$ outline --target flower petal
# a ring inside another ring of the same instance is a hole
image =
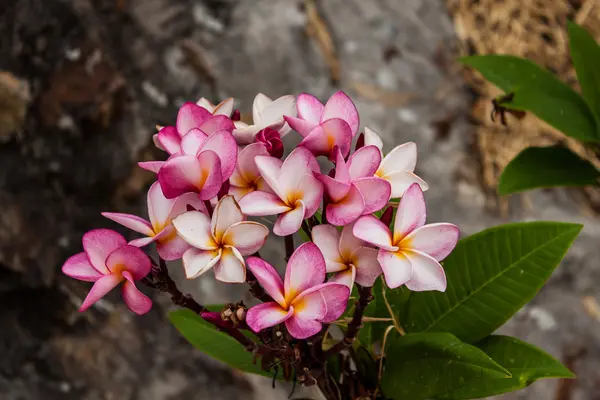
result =
[[[335,174],[334,176],[336,180],[344,182],[351,182],[349,167],[345,160],[344,161],[344,156],[341,151],[340,146],[334,148],[333,152],[334,158],[331,159],[335,161]]]
[[[439,262],[429,255],[416,251],[407,251],[403,253],[412,266],[413,273],[411,279],[405,283],[407,288],[413,291],[427,291],[434,290],[444,292],[447,285],[445,273]]]
[[[214,151],[201,149],[197,157],[199,163],[202,167],[202,179],[203,179],[201,188],[199,188],[198,195],[201,200],[209,200],[217,196],[225,179],[223,178],[221,164],[218,156]]]
[[[364,142],[365,146],[375,145],[381,152],[383,148],[383,142],[379,135],[373,130],[365,126],[364,129]]]
[[[393,242],[396,246],[406,235],[425,224],[426,218],[426,208],[422,190],[418,184],[414,182],[406,191],[401,199],[395,219],[394,225]]]
[[[222,180],[223,181],[227,180],[232,174],[236,166],[238,147],[235,139],[229,131],[222,130],[214,133],[205,140],[201,145],[199,151],[200,152],[212,151],[219,157],[221,170]]]
[[[234,99],[232,98],[227,98],[219,103],[213,110],[209,110],[214,114],[212,115],[223,115],[228,117],[232,114],[234,107]]]
[[[320,172],[320,168],[316,159],[312,153],[305,148],[299,147],[292,151],[282,164],[278,176],[278,185],[284,193],[288,194],[296,189],[299,179],[297,179],[305,174],[311,174],[314,172]]]
[[[110,253],[106,260],[106,264],[111,273],[119,273],[122,271],[127,271],[137,280],[144,278],[151,272],[151,263],[149,257],[141,250],[138,247],[127,245],[117,249]]]
[[[176,231],[173,225],[168,225],[155,237],[157,252],[161,258],[167,261],[179,260],[187,250],[191,247],[182,237],[178,236]]]
[[[168,225],[172,219],[181,214],[188,211],[189,207],[191,207],[196,210],[203,213],[208,214],[205,202],[199,198],[198,194],[194,193],[188,193],[180,196],[175,200],[171,210],[165,222]]]
[[[239,251],[241,255],[246,256],[256,253],[264,245],[270,230],[262,224],[251,221],[244,221],[231,225],[226,231],[223,236],[222,241],[223,245],[228,245],[234,247]]]
[[[199,249],[206,250],[215,250],[218,246],[213,237],[210,218],[206,215],[197,211],[190,211],[182,214],[175,218],[172,222],[179,235],[189,244]]]
[[[188,279],[192,279],[196,278],[210,270],[218,263],[221,257],[221,250],[202,250],[194,248],[189,248],[183,255],[182,260],[186,277]]]
[[[305,207],[305,214],[304,218],[308,218],[315,214],[315,212],[319,209],[323,195],[323,186],[321,182],[311,174],[306,174],[301,177],[296,189],[296,193],[294,193],[292,198],[288,197],[288,201],[294,201],[301,200]]]
[[[163,193],[159,182],[154,182],[149,189],[147,195],[148,212],[151,225],[157,234],[167,223],[168,219],[176,200],[166,198]],[[192,194],[193,197],[198,195]]]
[[[203,97],[201,97],[195,104],[203,108],[212,113],[215,107],[215,105],[207,99]]]
[[[262,113],[265,108],[273,102],[273,100],[267,96],[262,93],[258,93],[255,97],[252,108],[253,114],[253,120],[254,124],[258,124],[262,117]]]
[[[352,137],[352,131],[348,124],[342,119],[334,118],[336,119],[330,119],[324,122],[311,131],[302,141],[299,145],[308,149],[316,156],[324,155],[329,156],[335,146],[339,147],[344,157],[349,153]]]
[[[225,195],[217,204],[213,212],[211,220],[211,231],[214,238],[217,243],[221,243],[221,239],[226,230],[231,226],[244,220],[244,216],[239,206],[232,195]]]
[[[299,318],[307,320],[314,320],[321,321],[327,314],[327,307],[323,295],[317,290],[308,290],[301,293],[292,301],[291,305],[294,309],[294,315]]]
[[[418,183],[422,190],[422,191],[426,191],[428,188],[428,184],[423,180],[419,177],[413,173],[408,171],[397,171],[382,176],[381,178],[387,180],[391,185],[391,198],[397,198],[402,197],[406,190],[414,183]]]
[[[124,271],[122,276],[126,279],[121,289],[124,301],[130,310],[139,315],[143,315],[150,311],[152,304],[152,300],[139,291],[134,284],[134,280],[131,274],[126,271]]]
[[[392,252],[382,249],[380,249],[378,253],[377,259],[383,271],[386,283],[388,287],[394,289],[408,282],[413,276],[413,268],[407,257],[401,252]]]
[[[385,207],[390,199],[391,189],[390,183],[383,179],[376,177],[370,177],[368,178],[361,178],[354,181],[353,183],[360,192],[363,197],[365,205],[363,211],[363,215],[370,214],[380,210]]]
[[[193,128],[184,135],[181,141],[181,152],[186,155],[195,156],[200,148],[201,144],[205,142],[208,137],[206,133],[201,130],[197,128]]]
[[[226,131],[231,133],[235,127],[229,116],[223,115],[215,115],[205,120],[199,127],[200,130],[209,136],[219,131]]]
[[[176,127],[179,134],[183,136],[189,131],[200,126],[200,124],[213,115],[207,110],[195,104],[190,102],[186,102],[179,110],[177,116]]]
[[[296,98],[292,95],[287,95],[278,98],[263,108],[260,117],[260,122],[255,120],[254,123],[266,127],[282,122],[284,114],[292,117],[296,116]]]
[[[158,173],[159,171],[165,163],[164,161],[146,161],[144,162],[137,162],[138,166],[145,170],[155,173]]]
[[[103,276],[103,275],[93,268],[85,252],[81,252],[69,257],[62,267],[62,272],[69,277],[83,281],[94,282]]]
[[[106,265],[106,260],[109,254],[118,248],[128,245],[126,239],[121,235],[113,230],[105,229],[94,229],[84,234],[82,240],[84,250],[92,266],[99,272],[104,275],[109,274],[110,272]]]
[[[179,152],[181,147],[181,137],[174,126],[166,126],[159,131],[157,135],[157,139],[161,146],[170,154],[174,154]]]
[[[340,241],[340,232],[334,226],[326,224],[314,226],[312,232],[312,241],[319,249],[324,257],[326,265],[326,272],[335,272],[344,270],[347,268],[341,255],[338,249]]]
[[[386,155],[381,163],[380,170],[385,174],[397,171],[405,171],[413,172],[415,168],[417,160],[417,145],[413,142],[408,142],[394,148]]]
[[[365,247],[359,247],[352,253],[351,260],[352,264],[356,269],[356,282],[362,286],[373,286],[376,280],[382,273],[382,269],[377,259],[378,252],[376,249]]]
[[[294,311],[292,307],[287,311],[282,308],[277,302],[269,302],[260,304],[249,309],[246,315],[246,322],[252,331],[259,332],[264,329],[277,325],[289,319],[293,314]]]
[[[164,147],[162,145],[158,139],[158,134],[154,134],[152,137],[152,140],[154,144],[157,148],[161,150],[166,151]]]
[[[455,247],[459,237],[459,230],[457,226],[447,223],[436,223],[423,226],[413,231],[402,240],[401,245],[402,249],[413,249],[426,254],[434,258],[435,260],[440,261],[447,257]]]
[[[331,119],[336,118],[342,119],[349,125],[353,137],[358,132],[359,124],[359,116],[357,108],[350,98],[342,91],[338,91],[328,100],[324,107],[323,113],[321,117],[321,123]]]
[[[339,318],[345,311],[350,294],[350,288],[347,286],[339,283],[331,282],[327,282],[312,289],[320,292],[324,299],[327,306],[327,314],[322,318],[322,322],[330,322]]]
[[[351,182],[343,182],[330,177],[327,175],[318,173],[314,176],[323,184],[325,193],[331,202],[337,203],[343,199],[347,196],[350,190],[351,186]]]
[[[257,167],[261,175],[266,182],[281,199],[285,199],[286,197],[285,193],[280,187],[279,177],[283,162],[275,157],[267,156],[255,156],[255,162]]]
[[[306,137],[320,124],[316,123],[312,123],[307,121],[300,118],[292,117],[288,116],[284,116],[284,119],[291,128],[297,132],[303,137]]]
[[[353,229],[353,235],[364,241],[373,245],[390,251],[394,251],[398,250],[398,247],[393,246],[391,233],[388,227],[376,217],[369,215],[371,216],[361,216],[356,222]]]
[[[203,170],[203,167],[195,156],[190,155],[173,157],[167,161],[158,173],[158,178],[162,191],[166,198],[173,199],[183,194],[190,192],[197,192],[201,190],[206,180],[206,175]],[[215,168],[215,164],[210,167]]]
[[[253,142],[254,138],[258,131],[262,130],[262,127],[255,125],[250,125],[250,126],[236,122],[236,128],[232,133],[233,136],[238,144],[243,145],[248,144]]]
[[[132,246],[139,247],[143,247],[150,244],[151,243],[155,242],[156,238],[156,236],[150,236],[148,237],[144,237],[136,239],[131,240],[128,244]]]
[[[79,310],[81,312],[85,311],[104,296],[118,285],[122,281],[121,277],[114,274],[109,274],[103,276],[96,281],[92,287],[90,291],[84,300]]]
[[[274,300],[282,306],[286,306],[284,295],[284,285],[282,279],[275,269],[275,268],[265,261],[258,257],[249,257],[246,261],[247,267],[255,277],[259,283]]]
[[[344,226],[341,232],[338,246],[339,252],[344,260],[350,260],[351,253],[360,247],[367,246],[366,242],[358,238],[354,235],[353,230],[355,223]]]
[[[307,242],[300,245],[294,252],[287,263],[284,285],[285,298],[288,304],[298,295],[304,291],[312,287],[322,283],[325,279],[326,270],[324,258],[318,247],[313,243]]]
[[[347,196],[337,203],[329,203],[326,208],[326,216],[329,223],[338,226],[343,226],[353,222],[360,216],[362,215],[365,206],[364,199],[357,187],[353,183],[347,195]]]
[[[291,210],[291,208],[281,201],[279,197],[271,193],[260,191],[255,191],[250,193],[249,193],[242,198],[239,203],[241,209],[244,214],[251,216],[256,216],[277,215]]]
[[[328,282],[342,284],[346,286],[352,290],[356,276],[356,269],[354,266],[350,266],[350,267],[338,272],[331,277]]]
[[[305,204],[302,200],[298,200],[295,204],[295,208],[280,214],[274,225],[273,229],[273,233],[279,236],[286,236],[295,233],[300,229],[302,222],[305,218],[306,212]]]
[[[308,122],[316,125],[321,122],[321,117],[324,111],[325,107],[322,102],[315,97],[309,94],[303,93],[297,97],[297,109],[298,117]]]
[[[151,225],[145,220],[139,217],[134,215],[121,213],[103,212],[101,215],[111,220],[132,230],[143,234],[147,236],[155,235]]]
[[[251,143],[240,151],[238,156],[236,172],[231,177],[230,181],[232,185],[239,186],[243,186],[249,183],[253,183],[261,176],[258,168],[254,160],[256,156],[269,156],[266,146],[262,143]],[[239,177],[235,176],[239,174]]]
[[[223,248],[219,262],[214,266],[215,278],[219,281],[227,283],[241,283],[246,281],[246,271],[243,259],[241,255],[235,253],[238,251],[234,248],[227,246]]]
[[[381,152],[376,146],[371,145],[362,147],[358,150],[349,158],[348,162],[349,174],[352,180],[367,177],[372,177],[379,168],[381,161]]]
[[[308,319],[303,319],[298,316],[294,314],[289,319],[285,320],[285,324],[287,329],[291,336],[297,339],[305,339],[309,337],[313,336],[320,332],[322,328],[321,322],[316,321]]]

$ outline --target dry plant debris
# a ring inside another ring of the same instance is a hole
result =
[[[336,84],[340,81],[341,70],[340,63],[333,38],[328,24],[326,20],[323,16],[315,0],[306,0],[304,4],[305,13],[307,18],[306,31],[307,36],[314,39],[317,43],[324,59],[329,69],[330,77],[331,81]]]

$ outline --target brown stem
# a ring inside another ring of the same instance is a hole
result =
[[[289,236],[284,236],[286,255],[286,262],[290,258],[294,251],[294,242],[293,235],[287,235]]]

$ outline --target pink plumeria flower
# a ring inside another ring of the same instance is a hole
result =
[[[243,148],[239,153],[236,168],[230,178],[230,183],[229,194],[232,194],[238,202],[247,194],[257,190],[271,192],[270,188],[260,174],[260,172],[255,162],[255,157],[260,156],[269,156],[269,152],[263,143],[253,143]]]
[[[178,236],[171,222],[173,218],[187,211],[188,205],[201,212],[207,213],[205,204],[193,193],[188,193],[173,199],[167,199],[162,192],[159,183],[155,182],[150,188],[147,195],[148,211],[150,222],[131,214],[105,212],[102,215],[128,228],[145,235],[146,237],[133,240],[128,244],[138,247],[143,247],[155,241],[159,256],[163,259],[169,261],[180,259],[185,251],[190,247],[183,239]]]
[[[182,259],[187,279],[195,278],[214,268],[216,279],[223,282],[234,283],[244,282],[246,278],[245,262],[243,257],[256,253],[264,245],[269,232],[267,227],[256,222],[244,221],[244,216],[233,196],[226,195],[219,202],[215,208],[211,219],[207,215],[197,211],[192,211],[181,214],[172,221],[179,235],[192,247],[185,252]]]
[[[417,145],[413,142],[408,142],[394,148],[385,156],[376,170],[375,175],[387,181],[391,184],[391,198],[400,198],[411,184],[418,183],[423,191],[428,190],[428,184],[422,179],[414,174],[417,160]],[[381,152],[384,144],[378,134],[366,126],[364,132],[365,145],[373,145],[378,147]]]
[[[319,173],[314,174],[323,184],[325,192],[329,201],[325,210],[327,221],[336,226],[343,226],[354,222],[359,216],[373,213],[384,207],[390,199],[391,186],[388,182],[373,175],[381,159],[381,154],[375,146],[366,146],[361,148],[352,155],[346,164],[340,150],[336,149],[336,167],[334,177]]]
[[[287,95],[273,100],[260,92],[255,98],[253,104],[253,124],[249,125],[240,121],[235,121],[235,128],[233,134],[239,144],[242,145],[252,143],[257,133],[267,127],[271,128],[279,132],[280,136],[283,137],[291,130],[284,120],[284,115],[296,115],[295,104],[295,99],[293,95]]]
[[[254,191],[244,196],[240,201],[240,206],[244,214],[251,216],[279,215],[273,229],[274,234],[281,236],[291,235],[299,230],[304,219],[309,218],[318,210],[323,194],[323,186],[312,174],[320,170],[316,159],[311,152],[304,148],[300,147],[293,150],[284,162],[276,158],[267,156],[255,156],[255,162],[261,175],[272,191]]]
[[[359,116],[356,107],[350,98],[344,92],[340,91],[332,96],[324,106],[316,97],[303,93],[297,97],[297,118],[292,115],[286,115],[285,119],[291,127],[304,137],[300,145],[309,149],[317,156],[322,155],[329,156],[335,146],[339,147],[344,157],[348,155],[353,137],[358,132],[359,124]]]
[[[160,168],[158,172],[158,179],[165,197],[171,199],[190,192],[198,193],[201,200],[209,200],[217,195],[222,185],[233,173],[236,167],[238,148],[234,138],[229,132],[222,130],[208,136],[198,129],[191,129],[181,141],[181,148],[182,154],[170,157]]]
[[[342,315],[345,310],[350,293],[349,288],[342,284],[333,282],[323,283],[326,276],[326,268],[323,256],[315,244],[308,242],[298,247],[289,259],[286,270],[284,282],[272,265],[257,257],[251,257],[247,259],[248,267],[261,285],[274,301],[261,304],[249,309],[246,316],[246,323],[255,333],[284,322],[289,334],[297,339],[304,339],[319,333],[323,323],[334,321]]]
[[[234,98],[228,98],[215,105],[207,99],[203,97],[196,102],[196,106],[197,105],[209,111],[213,115],[223,115],[227,117],[230,117],[234,109]]]
[[[335,273],[332,281],[345,284],[351,289],[355,281],[362,286],[371,287],[377,278],[382,272],[381,266],[377,260],[377,250],[367,246],[367,243],[355,237],[352,232],[353,228],[352,224],[346,225],[341,232],[335,227],[327,224],[315,226],[312,230],[312,240],[320,249],[325,259],[327,273]]]
[[[82,239],[84,251],[69,258],[62,267],[62,272],[68,276],[82,281],[95,282],[80,308],[79,311],[85,311],[123,281],[121,292],[124,300],[130,310],[139,315],[147,313],[150,309],[152,304],[151,300],[136,288],[134,281],[142,279],[150,273],[151,263],[147,255],[138,248],[127,244],[126,239],[115,231],[104,229],[96,229],[85,233]]]
[[[394,222],[394,230],[393,235],[387,226],[373,216],[364,216],[358,219],[353,229],[354,235],[359,238],[380,248],[377,257],[382,268],[387,285],[391,288],[395,288],[405,284],[411,291],[426,291],[430,290],[445,291],[446,287],[446,279],[444,271],[439,262],[449,255],[456,245],[459,235],[459,230],[455,225],[447,223],[438,223],[425,225],[426,215],[426,208],[422,190],[417,183],[413,183],[404,194],[400,202]]]

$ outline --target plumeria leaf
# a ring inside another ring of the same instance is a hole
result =
[[[210,356],[242,371],[272,377],[274,374],[262,370],[259,366],[253,363],[253,355],[245,350],[235,339],[223,332],[218,331],[213,325],[203,320],[201,317],[190,310],[183,309],[170,312],[168,316],[170,321],[185,338],[196,348]]]
[[[439,397],[441,399],[469,399],[486,397],[523,389],[539,379],[556,378],[565,378],[570,379],[575,378],[574,374],[557,360],[548,354],[532,345],[511,337],[498,335],[488,337],[476,345],[480,349],[510,372],[512,377],[508,379],[480,379],[470,382],[458,389]]]
[[[511,376],[510,372],[496,362],[478,348],[462,342],[450,333],[429,333],[411,334],[401,337],[397,335],[388,340],[385,369],[381,383],[381,387],[387,398],[416,400],[435,398],[446,393],[456,390],[468,383],[482,379],[507,379]]]
[[[510,100],[506,99],[502,102],[502,106],[516,110],[529,111],[555,128],[572,137],[583,141],[598,142],[600,138],[597,119],[583,97],[557,78],[550,72],[529,60],[513,56],[504,55],[465,56],[460,61],[466,65],[476,69],[488,80],[510,95]]]
[[[581,88],[582,94],[590,107],[595,113],[598,118],[600,118],[600,47],[595,40],[586,30],[575,23],[569,22],[568,27],[570,51],[573,62]]]
[[[595,185],[600,176],[600,172],[591,164],[566,148],[554,147],[529,147],[517,155],[505,168],[500,177],[498,191],[499,195],[506,195],[527,190],[538,188],[565,186],[569,187],[578,186]]]
[[[479,341],[492,333],[535,296],[557,266],[582,228],[580,224],[553,222],[529,222],[503,225],[483,231],[460,241],[454,250],[443,263],[447,275],[448,287],[446,292],[416,292],[411,294],[403,326],[407,332],[448,332],[469,343]]]

